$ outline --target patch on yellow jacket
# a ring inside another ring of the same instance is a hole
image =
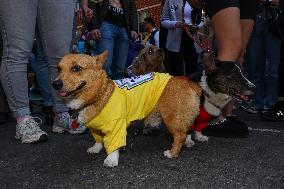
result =
[[[108,155],[109,154],[121,147],[126,145],[126,130],[129,125],[131,121],[142,119],[148,115],[152,110],[156,104],[160,97],[166,85],[171,77],[169,74],[161,73],[151,73],[145,75],[128,78],[120,80],[114,80],[115,88],[113,93],[108,102],[98,116],[97,116],[89,122],[88,122],[86,126],[91,129],[92,134],[95,138],[96,142],[103,143],[106,149]]]

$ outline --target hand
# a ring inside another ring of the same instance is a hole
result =
[[[180,21],[178,21],[177,23],[176,21],[175,27],[177,28],[181,28],[181,30],[184,26],[184,23]]]
[[[86,17],[88,22],[90,22],[93,16],[93,10],[88,7],[84,7],[86,8],[83,8],[83,12],[85,17]]]
[[[136,38],[137,40],[138,35],[136,31],[131,31],[131,39],[135,40]]]
[[[191,32],[196,33],[198,29],[198,27],[193,25],[189,25],[189,28]]]
[[[92,35],[95,41],[96,40],[97,41],[101,39],[101,34],[99,29],[95,29],[91,31]]]

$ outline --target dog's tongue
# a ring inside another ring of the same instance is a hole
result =
[[[60,92],[60,96],[62,97],[66,97],[67,95],[67,93],[65,92]]]

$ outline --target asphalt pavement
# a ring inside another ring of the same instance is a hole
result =
[[[94,188],[98,189],[105,188],[141,188],[145,189],[156,188],[245,188],[253,189],[258,188],[279,189],[284,187],[284,122],[278,123],[262,122],[257,115],[252,115],[241,113],[240,118],[247,123],[250,128],[250,134],[248,138],[239,139],[210,137],[209,142],[197,143],[193,148],[183,148],[178,158],[168,159],[163,156],[163,151],[172,146],[165,131],[161,130],[157,136],[138,136],[132,148],[128,148],[125,153],[121,153],[119,166],[115,168],[103,168],[103,161],[106,156],[105,152],[95,155],[90,155],[85,151],[94,143],[90,133],[75,136],[68,134],[59,134],[51,133],[51,126],[42,125],[42,129],[48,132],[49,136],[48,142],[40,144],[22,144],[14,139],[15,131],[15,121],[11,120],[6,124],[0,126],[0,188],[40,188]]]

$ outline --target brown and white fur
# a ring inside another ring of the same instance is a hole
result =
[[[60,92],[61,96],[65,98],[68,102],[68,107],[79,111],[78,122],[87,123],[100,113],[111,96],[114,89],[114,82],[108,78],[103,66],[104,63],[107,57],[107,51],[95,57],[93,57],[86,55],[66,55],[58,65],[59,75],[57,79],[53,81],[53,87]],[[170,150],[164,151],[164,155],[169,158],[177,157],[182,147],[186,140],[187,133],[195,118],[199,112],[201,89],[199,85],[191,81],[176,77],[172,77],[167,84],[157,103],[150,114],[144,119],[146,124],[156,126],[162,121],[173,136],[174,141]],[[108,155],[104,162],[104,166],[113,167],[118,165],[119,155],[119,150],[117,150]],[[90,153],[98,153],[102,150],[103,144],[99,143],[95,143],[95,145],[87,150]]]
[[[205,94],[204,104],[203,105],[206,111],[211,115],[216,117],[220,115],[222,110],[227,103],[231,101],[234,97],[239,98],[243,95],[250,95],[255,87],[250,81],[245,78],[240,69],[236,64],[228,63],[230,64],[218,65],[213,56],[208,52],[203,54],[202,61],[205,67],[203,73],[199,82],[198,82]],[[161,55],[161,51],[157,50],[160,48],[154,47],[146,48],[138,54],[139,60],[134,62],[132,73],[135,75],[144,74],[143,70],[147,70],[147,72],[155,71],[159,72],[163,72],[163,70],[157,69],[163,67],[163,60],[160,59]],[[198,131],[194,131],[195,140],[202,142],[208,141],[208,137],[203,135]],[[188,135],[185,144],[186,147],[192,147],[195,143],[192,139],[192,135]],[[153,64],[152,60],[156,60]],[[155,64],[155,67],[152,65]]]

